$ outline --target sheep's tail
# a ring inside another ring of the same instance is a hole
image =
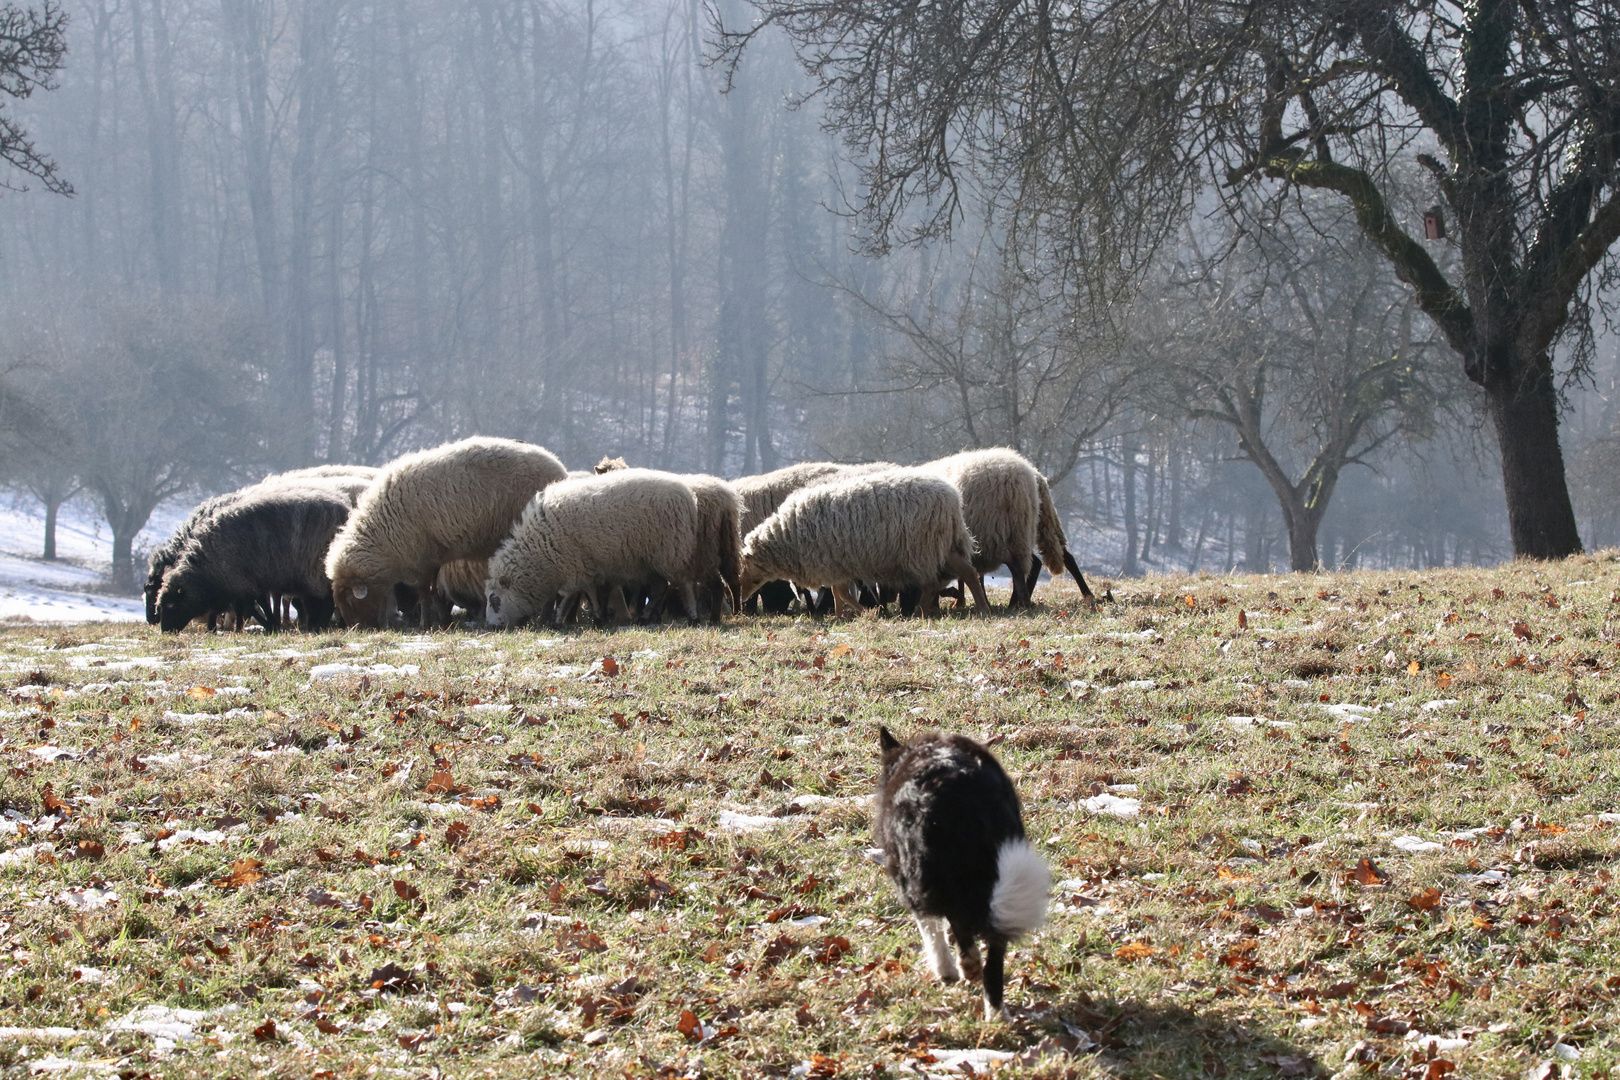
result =
[[[1061,575],[1065,570],[1066,537],[1062,524],[1053,503],[1048,482],[1045,477],[1037,472],[1039,495],[1039,513],[1037,529],[1037,547],[1046,567],[1054,577]]]
[[[1052,881],[1050,872],[1044,861],[1023,838],[1003,842],[997,853],[997,878],[990,901],[990,921],[996,932],[1010,938],[1017,938],[1038,928],[1044,921]]]

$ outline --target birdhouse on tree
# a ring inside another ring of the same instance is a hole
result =
[[[1439,205],[1433,205],[1423,214],[1424,235],[1426,240],[1437,240],[1446,238],[1446,229],[1442,209]]]

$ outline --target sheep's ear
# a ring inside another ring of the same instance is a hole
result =
[[[369,586],[363,583],[352,585],[351,590],[352,594],[355,599],[365,599],[369,592]]]
[[[886,727],[880,725],[880,749],[885,752],[897,749],[901,746],[901,743],[893,737]]]

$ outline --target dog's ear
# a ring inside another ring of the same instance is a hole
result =
[[[880,749],[885,753],[892,750],[898,749],[902,744],[892,736],[886,727],[880,725]]]

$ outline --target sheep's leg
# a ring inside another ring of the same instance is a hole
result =
[[[834,616],[840,618],[855,617],[863,611],[854,581],[836,584],[828,589],[832,596]]]
[[[964,581],[972,593],[976,610],[988,610],[989,604],[981,578],[966,557],[953,554],[946,563],[947,570]]]
[[[940,616],[939,595],[939,589],[932,587],[923,587],[919,591],[918,601],[914,610],[920,616],[926,618],[936,618]]]
[[[1037,555],[1031,555],[1030,564],[1026,583],[1025,594],[1032,602],[1033,592],[1038,582],[1042,566],[1041,558]]]
[[[1012,583],[1009,610],[1018,610],[1030,606],[1030,592],[1031,586],[1028,581],[1028,564],[1031,558],[1026,554],[1008,560],[1007,565],[1011,574]]]
[[[694,584],[690,581],[684,581],[679,585],[681,598],[690,623],[694,625],[700,622]]]

